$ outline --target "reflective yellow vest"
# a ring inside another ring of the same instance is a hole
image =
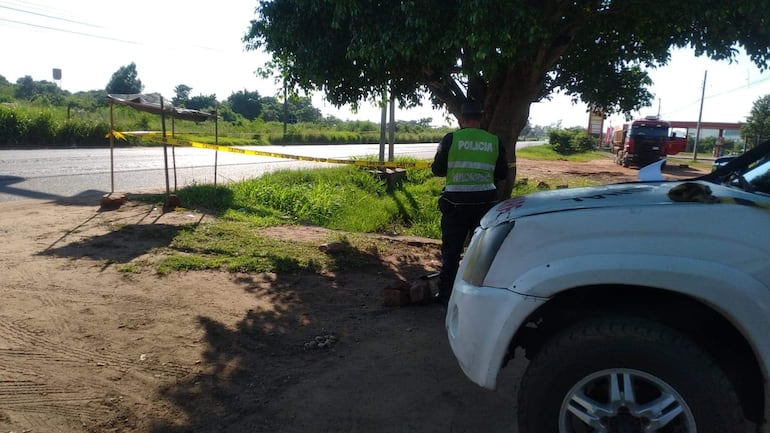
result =
[[[496,136],[484,130],[473,128],[463,128],[453,133],[453,141],[449,150],[445,191],[452,192],[467,192],[495,190],[494,175],[495,167],[499,154],[499,141]]]

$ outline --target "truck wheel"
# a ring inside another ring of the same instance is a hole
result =
[[[582,322],[566,330],[552,339],[534,356],[523,377],[518,395],[519,431],[529,433],[648,432],[711,433],[747,431],[738,397],[726,376],[707,354],[684,335],[659,323],[628,317],[604,317]]]

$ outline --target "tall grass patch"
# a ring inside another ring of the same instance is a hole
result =
[[[436,204],[436,198],[443,185],[443,179],[433,177],[428,169],[408,169],[405,180],[394,189],[389,190],[386,182],[376,171],[360,167],[344,166],[321,169],[305,170],[287,170],[270,173],[260,177],[222,186],[196,185],[182,189],[176,193],[185,207],[203,209],[229,220],[246,221],[258,226],[274,224],[306,224],[353,232],[377,232],[398,233],[439,238],[438,223],[440,217]]]
[[[194,225],[180,232],[169,246],[157,268],[159,273],[206,269],[221,269],[240,272],[313,272],[369,263],[377,257],[377,246],[373,247],[354,233],[381,233],[409,235],[440,239],[440,213],[436,204],[446,179],[433,176],[428,168],[409,168],[403,181],[390,188],[377,170],[348,165],[320,169],[288,170],[270,173],[258,178],[222,185],[195,185],[183,188],[176,193],[184,207],[215,214],[218,218]],[[347,234],[342,242],[349,246],[344,254],[332,256],[318,252],[318,240],[278,239],[266,236],[262,230],[268,226],[304,224],[334,229]],[[519,179],[515,185],[514,196],[555,188],[563,184],[572,187],[599,183],[582,177],[565,176],[565,178]],[[554,150],[527,148],[525,152],[548,153]],[[161,201],[162,195],[149,199]],[[415,161],[405,157],[404,162]]]

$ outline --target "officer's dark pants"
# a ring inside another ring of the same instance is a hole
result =
[[[443,301],[448,301],[466,242],[470,235],[479,224],[481,218],[491,207],[493,203],[457,204],[452,204],[443,199],[439,200],[439,207],[442,213],[441,225],[442,235],[442,270],[439,280],[439,298]]]

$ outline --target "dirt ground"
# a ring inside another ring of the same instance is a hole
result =
[[[77,432],[487,432],[515,431],[515,383],[522,362],[507,368],[496,393],[482,389],[467,381],[452,355],[444,332],[444,308],[437,305],[394,307],[382,306],[382,289],[388,286],[436,270],[439,265],[438,243],[427,240],[402,239],[382,240],[401,244],[394,256],[381,256],[368,267],[346,270],[334,275],[236,274],[225,272],[192,272],[158,276],[152,273],[120,272],[120,266],[135,260],[154,260],[154,249],[168,243],[167,229],[206,222],[212,217],[186,210],[167,213],[133,200],[116,210],[100,211],[98,201],[72,202],[65,199],[58,201],[27,200],[0,204],[0,295],[0,432],[72,433]],[[564,173],[579,174],[609,182],[635,180],[636,170],[622,168],[608,160],[582,164],[519,161],[519,179]],[[273,236],[290,236],[299,242],[324,243],[326,231],[316,228],[267,229]],[[687,177],[698,173],[685,167],[670,167],[666,177]]]

